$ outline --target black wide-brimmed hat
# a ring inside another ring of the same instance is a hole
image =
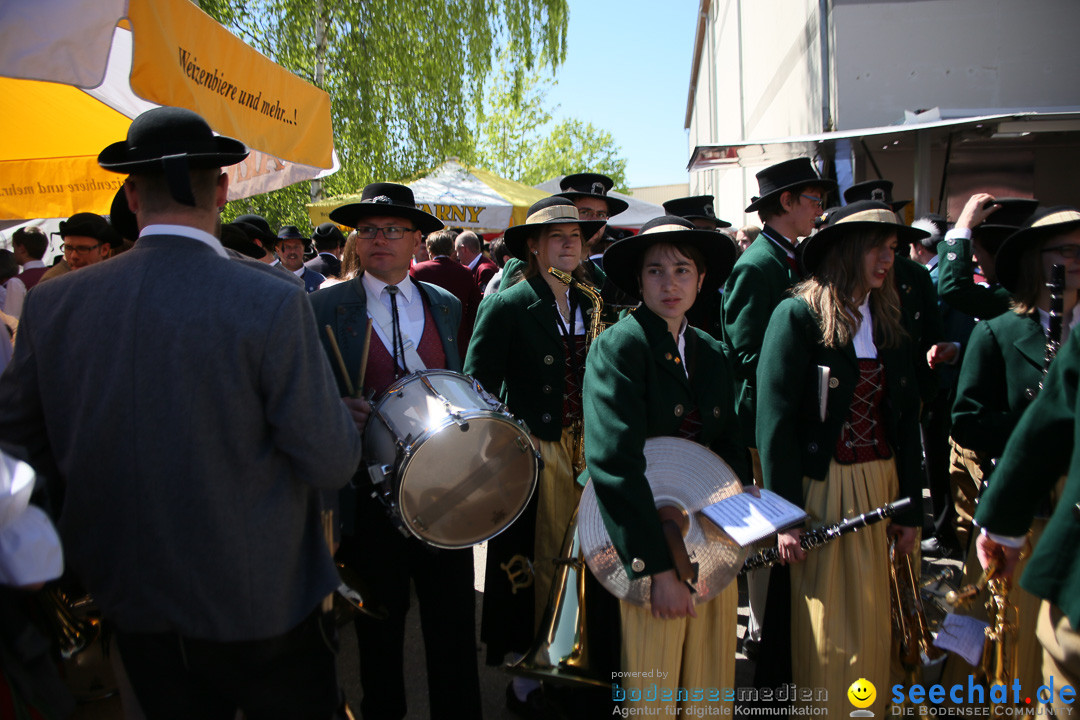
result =
[[[709,221],[715,223],[716,228],[724,228],[731,227],[731,223],[717,217],[714,208],[714,197],[710,195],[698,195],[672,199],[662,204],[666,214],[692,220],[697,219]]]
[[[565,176],[560,182],[560,192],[556,195],[573,201],[583,197],[594,197],[607,201],[609,218],[624,211],[629,207],[629,203],[609,195],[614,185],[613,180],[607,176],[596,173],[578,173]]]
[[[605,221],[588,221],[580,220],[577,208],[571,201],[561,196],[557,195],[542,199],[530,207],[525,224],[509,227],[504,234],[504,242],[508,250],[519,259],[527,261],[528,251],[527,240],[538,233],[546,225],[573,223],[580,225],[583,242],[592,236],[605,225]]]
[[[1038,208],[1038,201],[1030,198],[999,198],[987,203],[1001,206],[988,215],[984,221],[972,230],[972,239],[978,242],[990,252],[996,254],[1004,241],[1023,226],[1032,216]]]
[[[127,201],[125,190],[122,185],[115,195],[112,201],[109,216],[109,222],[122,238],[133,243],[137,241],[139,234],[138,224],[135,214],[131,211]]]
[[[306,245],[311,242],[311,238],[304,234],[294,225],[283,225],[278,231],[278,240],[297,240],[301,241]]]
[[[108,145],[98,156],[99,165],[106,170],[128,174],[163,174],[167,177],[171,194],[176,201],[192,206],[195,204],[188,178],[189,171],[193,169],[220,168],[244,161],[249,152],[242,142],[225,136],[215,136],[206,121],[196,113],[186,109],[173,107],[159,107],[144,112],[133,120],[128,130],[126,140]]]
[[[898,242],[912,242],[929,236],[929,232],[899,223],[896,214],[887,203],[870,200],[862,200],[832,210],[827,214],[825,226],[802,242],[802,263],[808,273],[814,273],[830,248],[855,234],[886,228],[896,233]]]
[[[359,202],[341,206],[330,212],[329,217],[335,223],[354,228],[362,218],[377,216],[401,217],[412,221],[425,235],[443,228],[444,224],[436,217],[417,208],[412,190],[408,186],[392,183],[371,183],[364,188]]]
[[[260,260],[265,256],[266,252],[263,247],[254,242],[254,238],[260,233],[259,229],[248,223],[236,221],[235,222],[222,225],[220,231],[220,239],[223,246],[249,257]]]
[[[276,247],[278,240],[277,235],[272,231],[268,221],[262,216],[255,214],[247,214],[237,217],[234,221],[234,223],[246,225],[245,229],[251,238],[259,240],[267,250],[272,250]],[[253,229],[256,234],[251,234]]]
[[[63,238],[71,236],[80,236],[93,238],[104,244],[109,244],[113,249],[123,246],[123,240],[119,233],[102,216],[92,213],[76,213],[67,220],[59,222],[58,233]]]
[[[1080,227],[1080,210],[1065,205],[1038,209],[1025,224],[1003,241],[995,257],[995,268],[998,282],[1010,292],[1016,292],[1022,264],[1021,259],[1026,250],[1036,248],[1048,239],[1068,233]]]
[[[699,296],[716,291],[724,282],[732,270],[737,255],[734,243],[725,235],[712,230],[697,228],[688,220],[679,216],[665,215],[646,222],[638,234],[619,241],[610,246],[604,254],[603,265],[605,274],[620,290],[637,299],[641,300],[640,278],[641,260],[647,250],[654,245],[663,243],[692,245],[702,252],[705,259],[705,277]]]
[[[745,212],[754,212],[765,203],[787,191],[793,191],[799,188],[814,185],[821,186],[831,190],[836,188],[836,182],[821,178],[808,158],[802,157],[782,162],[764,169],[756,174],[759,187],[759,196],[754,196],[750,205],[745,208]]]
[[[846,204],[862,200],[874,200],[885,203],[891,206],[894,212],[898,212],[911,202],[910,200],[893,201],[893,183],[888,180],[872,180],[854,184],[842,193]]]
[[[317,248],[324,246],[337,248],[343,246],[346,241],[344,235],[335,223],[327,222],[319,225],[315,230],[311,239],[315,242]]]

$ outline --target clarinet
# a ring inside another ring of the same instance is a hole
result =
[[[1025,393],[1028,400],[1033,400],[1041,390],[1050,366],[1060,346],[1063,328],[1065,277],[1065,270],[1064,265],[1054,264],[1051,269],[1051,276],[1046,285],[1050,292],[1049,319],[1043,370],[1037,388],[1028,388]]]
[[[856,531],[887,518],[891,518],[908,507],[911,503],[910,498],[903,498],[852,518],[831,525],[821,527],[802,533],[799,545],[805,550],[811,550],[828,543],[842,536]],[[771,567],[779,560],[779,550],[774,546],[747,558],[740,573],[767,567]]]

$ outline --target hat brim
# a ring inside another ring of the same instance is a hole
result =
[[[619,198],[608,195],[603,195],[592,193],[587,193],[576,191],[568,191],[555,194],[555,197],[561,197],[573,201],[580,198],[593,198],[603,200],[608,204],[609,219],[623,212],[629,208],[629,203]]]
[[[1080,220],[1039,227],[1030,227],[1015,231],[1003,241],[994,258],[995,272],[998,283],[1011,293],[1017,292],[1021,268],[1021,259],[1025,251],[1055,236],[1066,234],[1080,227]]]
[[[538,223],[527,223],[510,227],[504,233],[503,238],[506,248],[518,259],[527,261],[528,253],[527,241],[541,229],[550,225],[565,224],[578,224],[581,228],[583,244],[605,225],[605,221],[595,221],[575,220],[561,217]]]
[[[716,229],[732,228],[732,223],[720,219],[714,216],[711,216],[698,214],[696,215],[681,215],[686,219],[691,221],[696,220],[704,220],[716,223]]]
[[[823,228],[803,242],[801,259],[804,268],[808,273],[813,274],[831,247],[849,235],[864,232],[870,232],[886,228],[896,232],[898,243],[910,243],[931,236],[927,231],[905,225],[873,221],[849,221]]]
[[[828,179],[806,179],[774,190],[763,196],[753,199],[750,205],[745,208],[744,212],[755,212],[763,205],[775,198],[779,198],[784,192],[790,192],[800,188],[812,186],[817,186],[826,187],[830,192],[834,190],[838,187],[836,182]]]
[[[108,145],[98,156],[98,163],[103,169],[114,172],[129,174],[137,174],[164,173],[163,156],[129,149],[126,140]],[[233,165],[243,161],[250,153],[243,143],[234,139],[222,136],[214,136],[210,152],[185,153],[189,167],[193,169],[219,168]]]
[[[330,220],[344,226],[355,228],[360,219],[379,216],[388,217],[401,217],[412,221],[424,235],[443,229],[445,225],[436,217],[415,207],[383,203],[361,203],[349,203],[337,208],[329,213]]]
[[[707,229],[684,229],[635,235],[616,242],[608,248],[603,257],[603,266],[607,279],[628,295],[638,300],[642,299],[638,273],[640,260],[649,248],[658,244],[689,244],[701,251],[705,259],[705,279],[699,296],[714,292],[720,288],[731,272],[737,255],[734,243],[725,235]]]

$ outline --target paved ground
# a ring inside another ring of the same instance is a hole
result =
[[[409,707],[408,718],[420,720],[428,717],[428,706],[426,694],[426,674],[418,616],[414,603],[407,629],[407,665],[405,673]],[[505,689],[510,677],[500,669],[486,666],[482,655],[478,656],[484,717],[488,720],[509,720],[516,717],[505,708]],[[354,709],[358,708],[361,695],[358,679],[356,642],[354,632],[342,632],[341,653],[339,659],[339,676],[349,702]],[[112,698],[83,705],[75,716],[76,720],[119,720],[123,717],[118,698]],[[924,562],[923,577],[927,578],[945,571],[952,573],[952,582],[959,582],[960,561],[932,559]],[[736,664],[736,688],[752,685],[753,664],[740,654]],[[740,582],[740,597],[738,633],[741,638],[745,632],[747,612],[745,589]],[[934,626],[944,612],[931,602],[926,609]],[[479,614],[482,603],[482,588],[478,587],[477,598],[477,627],[479,627]],[[482,567],[484,548],[479,546],[476,553],[478,566]]]

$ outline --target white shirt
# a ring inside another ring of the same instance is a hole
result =
[[[40,268],[44,268],[46,266],[42,260],[30,260],[23,264],[22,269],[23,272],[30,269]]]
[[[575,309],[574,324],[574,335],[582,335],[586,333],[585,323],[583,317],[580,305]],[[566,324],[565,320],[561,315],[557,307],[556,313],[557,317],[556,324],[561,338],[565,327],[568,332],[569,328]],[[566,287],[566,297],[569,308],[570,301],[569,294],[570,288]]]
[[[218,238],[209,233],[189,226],[165,224],[155,224],[144,227],[140,233],[139,238],[154,235],[176,235],[199,241],[207,245],[223,258],[228,259],[228,255]]]
[[[6,292],[6,297],[4,298],[2,308],[4,312],[18,319],[20,317],[24,299],[27,291],[25,285],[17,276],[13,276],[3,286]]]
[[[475,270],[482,257],[482,253],[475,256],[471,262],[466,265],[470,270]]]
[[[679,332],[677,340],[677,347],[679,355],[682,360],[681,367],[689,380],[689,374],[686,360],[685,341],[685,332],[688,326],[688,322],[684,316]]]
[[[423,301],[418,287],[406,276],[397,286],[399,290],[397,297],[398,320],[403,342],[407,349],[412,342],[413,347],[417,347],[424,331],[425,317]],[[389,312],[392,308],[390,294],[386,289],[388,284],[365,272],[361,277],[362,284],[365,289],[368,304],[380,302]],[[373,331],[379,338],[390,355],[393,356],[393,339],[387,335],[377,323],[372,323]]]
[[[853,340],[856,358],[877,359],[877,352],[873,337],[873,324],[869,302],[869,293],[857,310],[860,314],[858,327]]]

